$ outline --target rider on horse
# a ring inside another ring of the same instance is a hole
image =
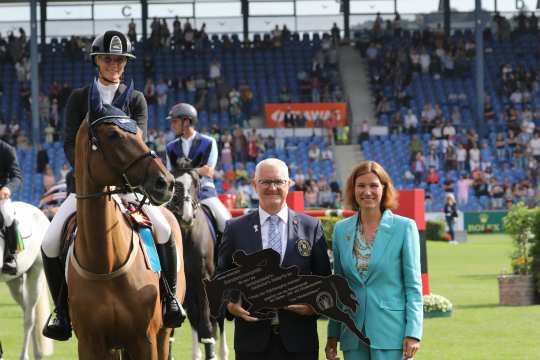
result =
[[[5,242],[3,258],[3,262],[2,273],[15,275],[17,271],[17,263],[14,255],[16,251],[20,236],[18,229],[13,206],[11,200],[12,195],[20,185],[22,181],[21,171],[17,160],[15,148],[4,141],[0,139],[0,210],[3,220],[3,224],[1,228]],[[2,255],[0,247],[0,258]]]
[[[66,221],[76,210],[76,198],[72,187],[69,195],[56,214],[43,240],[42,249],[44,268],[51,293],[56,306],[56,318],[52,315],[43,331],[45,336],[58,340],[67,340],[71,335],[71,326],[69,316],[66,285],[63,262],[60,258],[62,230]],[[94,39],[90,54],[98,72],[97,87],[103,103],[115,106],[123,93],[128,90],[127,86],[121,83],[123,72],[128,59],[134,59],[131,43],[123,33],[116,31],[108,31]],[[144,205],[143,210],[154,225],[158,253],[162,268],[162,274],[163,322],[165,327],[177,327],[181,325],[183,311],[175,296],[177,279],[177,257],[174,237],[169,224],[159,209],[151,205]],[[66,105],[66,124],[64,150],[71,165],[75,164],[75,141],[78,130],[88,111],[89,85],[73,91]],[[146,139],[147,121],[147,104],[142,93],[138,91],[133,91],[130,101],[123,111],[134,119]],[[136,202],[137,198],[133,193],[119,194],[124,202]],[[167,286],[163,282],[167,281]]]
[[[218,232],[223,233],[225,226],[225,222],[231,218],[231,214],[218,198],[213,180],[214,169],[218,160],[218,149],[215,139],[209,136],[198,133],[195,129],[198,119],[197,111],[192,105],[185,103],[179,103],[172,107],[167,118],[171,121],[171,126],[178,138],[168,143],[166,149],[167,150],[168,168],[174,170],[178,167],[178,163],[187,160],[201,177],[199,198],[203,204],[209,207],[216,219]]]

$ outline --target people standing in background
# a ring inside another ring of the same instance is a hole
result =
[[[455,218],[458,217],[456,201],[453,194],[447,193],[446,195],[444,209],[446,223],[448,228],[448,232],[452,241],[456,240],[455,239],[454,226]]]

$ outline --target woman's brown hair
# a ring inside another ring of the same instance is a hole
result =
[[[366,160],[368,161],[363,161],[352,170],[351,174],[347,179],[344,200],[344,208],[351,209],[357,211],[359,210],[358,204],[355,198],[355,180],[360,176],[370,173],[376,174],[383,186],[383,193],[381,201],[381,211],[388,209],[394,209],[398,207],[398,200],[399,194],[394,185],[389,175],[378,162]]]

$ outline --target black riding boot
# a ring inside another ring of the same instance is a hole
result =
[[[17,271],[17,263],[14,255],[16,251],[19,240],[19,236],[17,220],[14,220],[11,226],[5,228],[4,231],[5,244],[4,255],[4,260],[2,269],[2,273],[11,275],[15,275]]]
[[[162,300],[163,314],[163,322],[165,327],[173,328],[180,327],[186,316],[185,312],[176,297],[177,275],[177,258],[175,240],[173,234],[165,244],[156,244],[157,251],[160,261],[162,269],[162,273],[160,281],[160,291]]]
[[[54,340],[65,341],[69,339],[72,334],[72,330],[70,321],[67,294],[67,284],[65,280],[64,269],[63,263],[59,257],[55,258],[48,258],[42,250],[43,266],[51,294],[56,308],[50,316],[43,330],[43,335]]]

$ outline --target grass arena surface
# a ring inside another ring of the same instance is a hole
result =
[[[424,325],[424,338],[416,360],[496,359],[529,360],[540,359],[540,306],[516,307],[498,307],[498,289],[497,276],[503,269],[510,270],[510,261],[508,257],[512,250],[510,237],[504,235],[469,235],[469,241],[463,244],[453,245],[441,242],[428,242],[428,266],[431,291],[449,298],[454,305],[454,315],[449,318],[426,319]],[[18,358],[22,339],[22,312],[10,296],[6,285],[0,283],[0,340],[3,346],[5,360],[13,360]],[[191,334],[188,326],[184,326],[176,331],[176,340],[173,352],[176,360],[191,359]],[[51,359],[65,360],[76,359],[76,340],[72,339],[66,343],[55,342],[55,352]],[[321,345],[320,359],[324,359],[323,351],[326,335],[326,321],[320,320],[319,326]],[[234,359],[233,342],[233,327],[230,321],[227,325],[227,332],[230,351],[230,360]]]

